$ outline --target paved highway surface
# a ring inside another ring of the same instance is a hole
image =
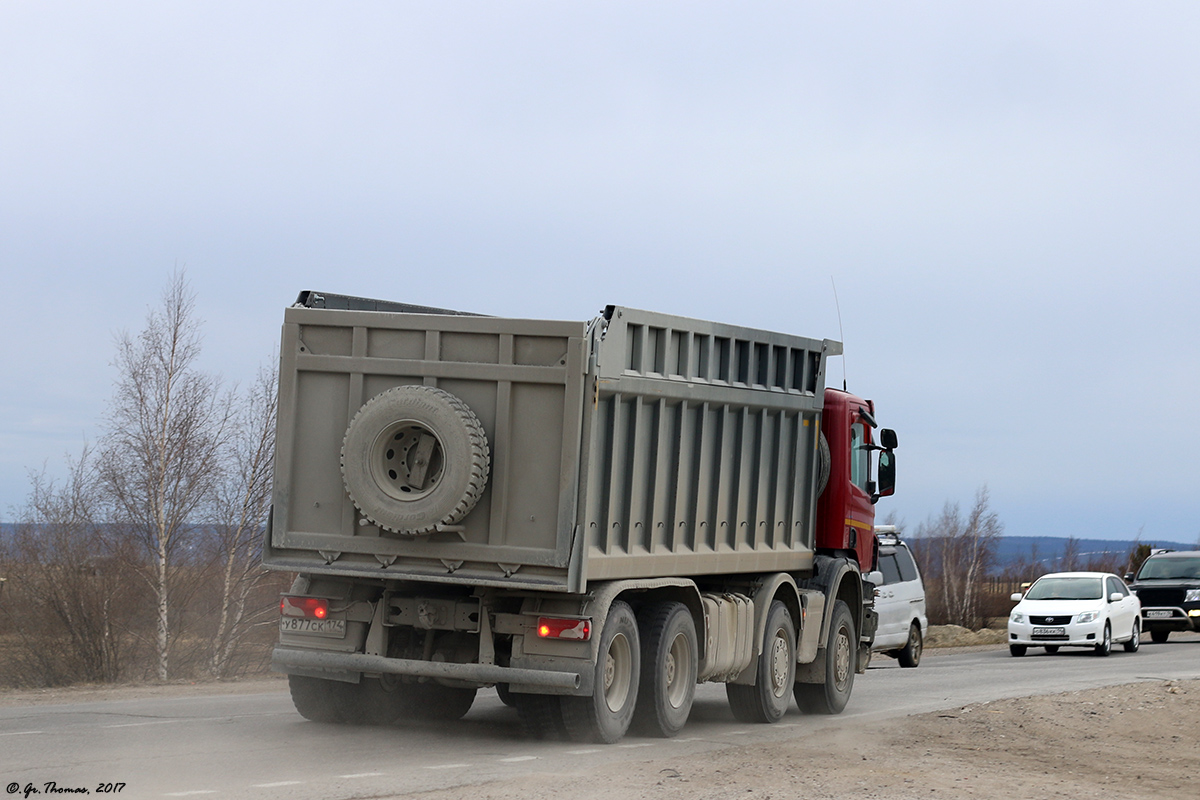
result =
[[[307,800],[395,796],[498,779],[536,771],[543,773],[699,753],[735,746],[809,736],[822,729],[961,706],[970,703],[1147,680],[1200,678],[1200,635],[1173,636],[1168,644],[1144,644],[1138,654],[1127,654],[1117,647],[1109,658],[1097,658],[1082,650],[1065,650],[1052,657],[1035,650],[1016,660],[1004,649],[946,655],[931,650],[917,669],[900,669],[894,660],[877,656],[867,674],[858,676],[850,706],[838,717],[803,716],[794,707],[779,725],[745,725],[731,717],[722,685],[700,685],[690,722],[679,737],[671,740],[630,737],[612,746],[533,741],[522,738],[515,712],[503,705],[493,691],[481,691],[473,709],[459,723],[401,728],[363,728],[308,723],[295,712],[285,690],[263,694],[144,699],[0,708],[0,788],[21,797],[29,785],[46,795],[46,783],[96,794],[107,784],[125,784],[116,795],[122,798],[196,797]]]

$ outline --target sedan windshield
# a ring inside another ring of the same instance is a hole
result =
[[[1064,577],[1060,578],[1044,578],[1035,583],[1026,595],[1026,599],[1037,600],[1076,600],[1099,599],[1103,596],[1103,582],[1097,578],[1079,577]]]
[[[1137,576],[1138,580],[1155,579],[1193,579],[1200,578],[1200,557],[1194,558],[1150,558],[1143,565]]]

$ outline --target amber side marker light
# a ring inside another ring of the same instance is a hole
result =
[[[542,617],[538,619],[537,633],[540,638],[585,641],[589,641],[591,630],[590,620],[551,618]]]

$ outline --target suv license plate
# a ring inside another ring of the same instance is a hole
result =
[[[1065,627],[1035,627],[1032,632],[1032,636],[1065,636]]]
[[[1170,609],[1156,609],[1144,612],[1144,616],[1148,618],[1168,618],[1174,615]]]
[[[345,638],[346,632],[346,623],[344,619],[329,619],[319,620],[289,617],[281,617],[279,623],[280,633],[296,633],[335,638]]]

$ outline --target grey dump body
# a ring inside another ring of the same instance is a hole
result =
[[[806,571],[812,568],[819,431],[827,356],[841,354],[841,344],[612,306],[591,322],[506,319],[305,292],[301,304],[286,310],[282,340],[274,514],[263,557],[267,567],[316,575],[583,594],[598,580]],[[471,511],[455,523],[418,536],[384,531],[360,512],[343,482],[342,453],[348,427],[368,400],[404,384],[437,387],[461,399],[481,422],[492,457],[485,487]]]

